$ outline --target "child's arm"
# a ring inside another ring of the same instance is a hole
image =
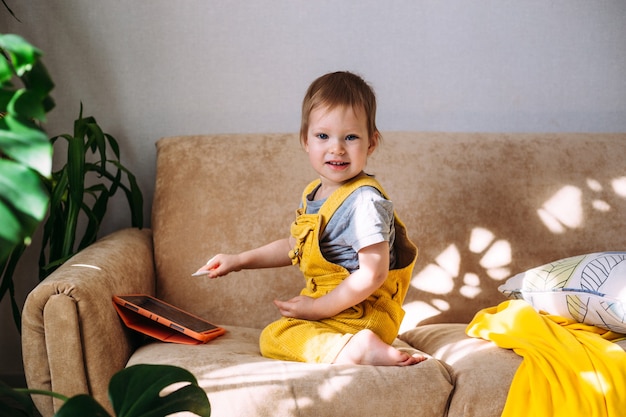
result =
[[[207,264],[200,268],[196,273],[206,271],[206,275],[210,278],[215,278],[226,275],[231,272],[243,269],[255,269],[285,266],[293,264],[288,254],[295,244],[295,240],[291,237],[283,239],[277,240],[258,248],[236,254],[219,254],[210,259]]]
[[[286,301],[274,301],[283,316],[312,320],[318,320],[334,316],[342,311],[363,301],[382,285],[387,277],[389,268],[389,243],[385,241],[361,249],[358,253],[360,267],[344,280],[331,292],[317,299],[304,296],[298,296]]]

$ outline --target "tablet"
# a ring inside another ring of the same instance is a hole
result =
[[[113,299],[116,309],[127,326],[148,335],[168,342],[192,344],[197,343],[205,343],[225,333],[225,329],[154,297],[144,294],[130,294],[126,295],[114,295]]]

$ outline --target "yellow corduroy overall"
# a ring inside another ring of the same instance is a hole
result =
[[[391,344],[397,335],[404,312],[402,305],[410,283],[412,271],[417,257],[417,248],[408,238],[405,227],[394,211],[396,259],[397,267],[390,271],[382,286],[362,302],[330,318],[314,321],[283,317],[267,326],[263,331],[260,338],[260,348],[263,356],[276,359],[305,362],[332,363],[341,350],[354,334],[363,329],[369,329],[376,333],[386,343]],[[371,177],[357,177],[336,190],[321,207],[318,214],[306,214],[307,195],[319,185],[320,181],[316,179],[305,188],[302,198],[303,205],[296,213],[296,219],[291,226],[291,234],[296,240],[296,245],[290,254],[294,264],[298,264],[304,276],[306,284],[300,295],[318,298],[328,293],[349,276],[349,271],[339,265],[327,261],[322,255],[319,244],[321,234],[332,215],[348,196],[359,187],[371,186],[379,190],[385,198],[389,199],[377,180]]]

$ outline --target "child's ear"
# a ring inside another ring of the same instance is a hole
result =
[[[368,152],[368,156],[372,154],[374,150],[378,147],[380,136],[379,132],[377,130],[370,138]]]

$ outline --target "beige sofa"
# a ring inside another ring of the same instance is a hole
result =
[[[494,306],[506,299],[496,289],[511,275],[552,260],[593,251],[625,249],[624,217],[626,199],[611,188],[611,182],[626,176],[626,134],[494,134],[385,132],[382,145],[370,159],[368,169],[384,186],[420,251],[405,306],[407,313],[396,345],[405,349],[417,348],[431,357],[427,361],[407,368],[308,364],[276,361],[260,357],[257,340],[262,327],[279,316],[271,300],[288,298],[298,293],[303,282],[296,267],[234,273],[217,281],[189,276],[214,253],[239,251],[287,235],[302,189],[315,176],[295,134],[247,134],[164,138],[157,143],[157,171],[151,230],[123,230],[107,236],[69,261],[30,293],[23,311],[23,357],[28,385],[69,395],[86,392],[108,406],[106,391],[110,377],[126,365],[141,363],[177,364],[193,372],[209,396],[215,417],[236,416],[500,416],[512,378],[521,360],[515,353],[465,335],[465,326],[479,309]],[[123,326],[111,304],[111,295],[139,292],[152,294],[226,327],[227,334],[205,345],[190,346],[147,341]],[[59,404],[46,397],[35,398],[42,415],[51,416]]]

